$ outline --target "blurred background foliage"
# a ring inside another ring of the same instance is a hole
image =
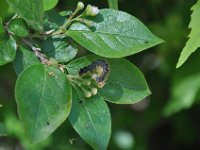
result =
[[[136,104],[132,105],[119,105],[109,104],[112,117],[112,135],[108,149],[113,150],[196,150],[200,149],[200,106],[199,102],[200,98],[200,51],[195,52],[183,66],[179,69],[175,69],[176,64],[181,51],[186,43],[189,32],[188,25],[190,20],[191,6],[195,4],[197,0],[119,0],[119,9],[127,12],[137,17],[156,35],[165,40],[165,43],[127,58],[141,69],[145,76],[152,92],[151,96]],[[16,76],[13,70],[12,63],[0,68],[0,132],[3,137],[0,137],[0,150],[41,150],[45,149],[50,150],[89,150],[91,149],[75,132],[67,121],[50,137],[43,142],[36,145],[31,145],[26,138],[21,125],[18,119],[16,111],[16,103],[14,97],[14,87],[16,80]],[[75,8],[77,0],[59,0],[58,4],[54,10],[59,11]],[[12,10],[8,6],[5,0],[0,0],[0,15],[5,22],[12,14]],[[91,4],[103,8],[108,7],[107,0],[82,0],[86,4]]]

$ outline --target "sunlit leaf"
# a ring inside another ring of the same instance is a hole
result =
[[[200,23],[200,0],[198,0],[198,2],[190,9],[193,11],[191,15],[191,21],[189,25],[189,28],[191,28],[191,31],[189,35],[189,38],[184,48],[181,53],[181,55],[179,59],[177,64],[177,68],[181,66],[188,58],[188,57],[200,47],[200,37],[199,39],[200,33],[200,29],[199,31]]]

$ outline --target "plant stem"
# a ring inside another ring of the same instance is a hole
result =
[[[33,45],[33,44],[29,42],[29,41],[24,38],[22,38],[22,40],[26,45],[30,47],[35,54],[38,59],[39,57],[39,59],[42,63],[43,64],[50,64],[48,63],[49,61],[45,55],[40,52],[41,50],[42,49],[34,46]]]

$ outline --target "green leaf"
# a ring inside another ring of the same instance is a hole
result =
[[[110,73],[106,82],[106,85],[98,92],[104,99],[113,103],[120,104],[132,104],[138,102],[142,100],[146,97],[151,94],[147,84],[143,75],[138,68],[128,61],[129,60],[123,59],[107,59],[108,62],[110,66]],[[106,59],[94,55],[90,55],[85,57],[84,57],[71,62],[67,65],[67,69],[70,74],[77,75],[80,69],[91,64],[93,62],[100,59]]]
[[[5,125],[4,124],[0,122],[0,138],[2,136],[6,136],[7,135],[7,131]]]
[[[77,49],[74,43],[70,42],[70,39],[69,39],[65,37],[58,37],[54,36],[54,37],[49,38],[43,43],[43,47],[42,49],[47,56],[53,58],[59,62],[67,62],[71,60],[75,57],[77,53]]]
[[[30,50],[25,47],[21,46],[20,46],[18,50],[14,61],[13,64],[14,69],[17,75],[18,75],[24,70],[30,66],[34,64],[40,64],[40,62],[33,52],[29,51]]]
[[[40,0],[7,0],[12,9],[21,17],[26,21],[28,25],[30,25],[33,29],[38,30],[42,30],[43,20],[43,14],[44,16],[43,7],[43,2]]]
[[[5,32],[4,28],[1,17],[0,18],[0,34],[4,32]]]
[[[13,33],[15,35],[21,37],[26,37],[30,34],[29,33],[28,29],[24,21],[22,20],[24,19],[18,18],[13,20],[12,20],[10,24],[9,25],[9,31]]]
[[[0,66],[1,66],[13,61],[15,57],[16,53],[16,47],[17,49],[16,42],[11,36],[9,40],[8,40],[4,43],[0,43]]]
[[[2,19],[2,20],[6,19],[12,15],[13,13],[12,9],[10,8],[7,2],[7,0],[1,0],[0,3],[1,1],[0,8],[0,15]]]
[[[200,0],[198,0],[198,2],[190,9],[194,12],[191,15],[191,21],[189,25],[189,28],[191,28],[191,31],[189,35],[189,38],[185,46],[182,51],[176,67],[178,68],[179,67],[185,62],[192,53],[196,51],[199,46],[200,48],[200,37],[199,39],[200,33],[200,29],[199,31],[200,23]]]
[[[63,25],[66,19],[66,17],[62,16],[57,12],[53,10],[46,12],[45,15],[45,19],[44,23],[45,21],[45,25],[44,27],[46,31],[53,29],[59,29],[59,27]]]
[[[44,11],[45,11],[49,10],[53,8],[57,5],[58,1],[59,0],[43,0]]]
[[[172,82],[170,90],[171,95],[164,108],[163,112],[164,116],[169,116],[174,114],[182,110],[190,108],[198,99],[197,97],[200,92],[200,72],[199,68],[200,64],[199,57],[200,59],[200,51],[197,51],[196,54],[191,56],[191,60],[193,61],[187,61],[184,66],[183,66],[175,72]]]
[[[18,112],[21,120],[24,126],[25,131],[30,139],[33,143],[39,142],[45,139],[53,132],[64,122],[68,115],[70,111],[71,107],[71,96],[72,94],[71,87],[67,79],[65,74],[64,74],[58,69],[49,66],[39,65],[33,65],[23,71],[17,80],[16,87],[15,95],[18,107]]]
[[[162,40],[155,36],[136,18],[124,12],[110,9],[102,9],[97,17],[92,17],[89,19],[93,22],[93,27],[89,28],[89,27],[83,24],[79,23],[74,23],[70,28],[67,33],[71,37],[77,42],[89,50],[93,52],[98,55],[109,58],[116,58],[128,56],[139,52],[143,50],[151,47],[161,43]]]
[[[118,10],[118,0],[108,0],[108,3],[110,8]]]
[[[81,91],[76,90],[76,92],[73,92],[73,101],[72,108],[71,112],[69,116],[69,119],[73,127],[84,140],[92,147],[96,150],[106,150],[109,142],[111,131],[111,119],[108,106],[106,104],[104,100],[101,96],[97,96],[87,99],[85,99]]]

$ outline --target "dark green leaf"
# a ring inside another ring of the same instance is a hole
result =
[[[34,64],[39,64],[40,62],[33,52],[29,51],[26,47],[20,46],[18,50],[14,61],[13,64],[16,74],[18,75],[24,70],[30,66]]]
[[[4,28],[1,17],[0,18],[0,34],[4,32],[5,31]]]
[[[61,26],[62,26],[66,19],[67,18],[60,15],[60,14],[53,10],[50,10],[52,11],[47,11],[49,12],[45,13],[45,22],[44,20],[45,24],[45,30],[56,29],[57,29]]]
[[[110,8],[118,10],[118,0],[108,0],[108,3]]]
[[[15,57],[16,53],[16,47],[17,49],[16,42],[11,36],[10,39],[7,41],[3,43],[0,43],[0,66],[1,66],[13,61]]]
[[[2,136],[6,136],[7,135],[7,131],[5,125],[2,123],[0,123],[0,138]]]
[[[43,43],[43,50],[46,55],[53,58],[59,62],[67,62],[71,60],[75,57],[77,53],[77,49],[74,43],[73,44],[71,40],[70,42],[70,39],[63,37],[54,37],[56,36],[49,38]]]
[[[85,141],[92,147],[96,150],[106,150],[109,142],[111,131],[111,120],[109,110],[107,105],[102,97],[97,95],[97,96],[87,99],[84,98],[83,95],[81,91],[76,90],[76,92],[73,92],[73,101],[72,108],[71,112],[69,116],[69,119],[71,123],[74,128]]]
[[[0,16],[2,19],[3,20],[10,16],[12,13],[13,15],[13,13],[9,6],[7,2],[7,0],[1,0],[0,3],[1,1],[0,8]]]
[[[21,120],[24,126],[24,128],[29,138],[33,142],[39,142],[43,140],[49,136],[56,129],[60,126],[67,117],[70,111],[71,107],[71,87],[67,79],[65,74],[64,74],[58,69],[49,66],[39,65],[32,65],[23,72],[19,77],[16,84],[16,89],[15,95],[17,102],[18,108],[18,112]]]
[[[132,104],[141,101],[151,93],[143,75],[138,68],[128,61],[129,60],[123,59],[107,59],[107,60],[110,65],[110,72],[107,82],[106,80],[106,84],[99,92],[99,93],[104,99],[109,101],[113,103],[122,104]],[[79,70],[84,67],[89,65],[96,60],[101,59],[105,59],[94,55],[90,55],[85,57],[84,57],[71,62],[67,66],[68,70],[70,74],[77,75]]]
[[[42,29],[43,21],[43,14],[44,16],[43,7],[43,2],[40,0],[7,0],[12,9],[21,17],[26,21],[28,25],[30,25],[33,29],[37,30],[41,30]]]
[[[124,12],[110,9],[104,9],[99,11],[101,12],[95,17],[89,19],[94,22],[93,27],[89,28],[89,27],[83,24],[79,23],[74,23],[70,28],[67,33],[71,37],[77,42],[89,50],[101,56],[109,58],[117,58],[126,56],[137,53],[143,50],[151,47],[161,43],[162,40],[155,36],[145,27],[143,23],[136,18]]]
[[[57,5],[58,1],[59,0],[43,0],[44,11],[45,11],[49,10],[53,8]]]
[[[13,33],[15,35],[22,37],[26,37],[30,34],[29,33],[28,29],[24,21],[22,20],[24,19],[18,18],[13,20],[12,20],[10,24],[9,25],[9,31]]]

